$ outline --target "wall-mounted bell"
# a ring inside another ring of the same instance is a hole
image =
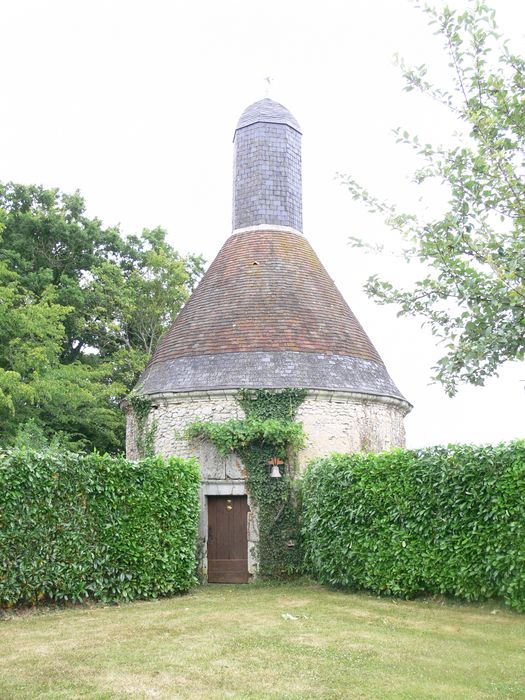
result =
[[[276,457],[272,457],[268,462],[271,468],[270,471],[270,478],[281,478],[281,474],[279,466],[283,464],[283,461]]]

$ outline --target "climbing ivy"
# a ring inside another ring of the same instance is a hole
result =
[[[302,447],[304,438],[301,424],[272,419],[262,420],[249,416],[243,420],[231,419],[223,423],[203,422],[194,422],[187,427],[186,433],[189,438],[203,437],[211,441],[217,448],[221,454],[227,454],[232,451],[238,452],[255,444],[268,445],[272,450],[270,457],[275,456],[286,460],[288,450],[296,451]]]
[[[293,421],[298,408],[305,400],[307,393],[307,389],[287,388],[278,392],[263,389],[261,390],[241,390],[237,398],[238,402],[243,409],[247,417],[251,417],[263,420],[272,419],[287,422]]]
[[[136,394],[131,394],[128,398],[130,404],[137,424],[137,429],[136,446],[139,458],[149,457],[154,455],[154,444],[157,427],[157,421],[153,420],[146,431],[146,426],[152,407],[152,401],[144,396]]]
[[[201,422],[192,423],[186,430],[189,438],[203,437],[211,441],[223,455],[233,451],[238,454],[247,470],[247,487],[258,509],[259,539],[258,549],[259,571],[260,576],[283,577],[302,572],[303,555],[298,488],[293,479],[297,452],[304,444],[304,434],[302,424],[294,422],[296,411],[306,397],[306,389],[285,389],[278,392],[266,390],[244,390],[236,397],[247,417],[243,420],[230,420],[223,423]],[[274,456],[286,462],[281,468],[282,478],[270,478],[268,462]]]

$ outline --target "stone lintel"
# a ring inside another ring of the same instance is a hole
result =
[[[201,482],[201,488],[204,495],[209,496],[240,496],[247,494],[245,479],[232,480],[234,479],[225,479],[223,480],[206,480]]]

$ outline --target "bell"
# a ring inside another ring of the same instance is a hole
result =
[[[281,473],[278,464],[274,464],[271,466],[270,477],[273,478],[281,478]]]

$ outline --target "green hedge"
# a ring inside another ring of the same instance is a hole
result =
[[[196,534],[199,509],[198,497],[199,471],[194,460],[150,458],[135,463],[119,458],[96,454],[82,455],[51,450],[44,452],[21,449],[0,454],[0,606],[8,606],[46,601],[80,601],[88,597],[104,601],[113,601],[152,597],[186,590],[194,583]]]
[[[308,564],[312,572],[321,582],[337,586],[408,597],[423,593],[452,595],[469,601],[498,598],[521,611],[525,611],[525,441],[518,441],[507,445],[485,446],[456,445],[418,450],[397,450],[376,454],[336,455],[311,463],[305,476],[303,494],[305,547]]]

